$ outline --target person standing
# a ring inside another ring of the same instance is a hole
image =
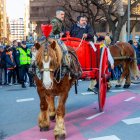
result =
[[[18,64],[20,67],[20,78],[22,86],[22,88],[26,88],[25,81],[26,74],[28,75],[30,84],[30,87],[34,87],[35,85],[34,86],[33,76],[29,73],[29,69],[31,61],[31,53],[30,48],[29,50],[26,46],[26,41],[22,41],[21,43],[21,47],[19,48],[18,48],[17,52],[16,52],[19,57],[19,64]]]
[[[15,81],[16,73],[14,69],[16,68],[16,65],[13,54],[13,51],[11,47],[7,45],[6,48],[6,52],[5,59],[7,71],[8,79],[8,85],[16,84],[15,83]],[[13,78],[13,84],[11,80],[11,79]]]
[[[4,64],[3,66],[2,58],[3,46],[0,46],[0,86],[2,86],[3,78],[2,80],[2,75]]]
[[[6,48],[7,50],[6,46],[3,46],[4,49],[1,55],[1,59],[4,70],[4,85],[8,85],[8,80],[7,82],[8,77],[7,79],[7,73],[6,60],[5,61],[6,55]]]
[[[98,93],[99,89],[99,82],[97,79],[95,84],[95,80],[91,80],[90,84],[87,91],[90,91],[95,93],[96,95]],[[105,47],[106,47],[105,42],[105,37],[103,36],[99,36],[97,40],[97,43],[101,44],[100,45],[100,51],[102,51],[102,48]],[[110,52],[109,48],[107,48],[108,60],[110,64],[112,70],[113,68],[114,70],[114,60]]]
[[[140,69],[140,46],[138,45],[138,41],[134,40],[132,47],[133,47],[136,53],[137,63],[139,71]]]
[[[16,77],[15,75],[16,80],[15,78],[16,83],[14,84],[20,83],[19,72],[18,61],[19,61],[16,55],[17,47],[18,49],[18,44],[17,40],[14,40],[13,42],[13,46],[12,47],[14,59],[16,64],[16,68],[14,69],[15,71]]]

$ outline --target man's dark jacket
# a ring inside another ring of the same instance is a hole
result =
[[[94,41],[94,37],[93,39],[94,35],[94,32],[92,28],[88,23],[85,27],[86,28],[78,26],[78,24],[74,24],[74,26],[73,24],[70,30],[70,34],[72,37],[81,38],[82,38],[84,33],[88,35],[87,36],[86,40],[90,41]]]

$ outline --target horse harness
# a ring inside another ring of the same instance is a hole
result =
[[[29,71],[31,74],[35,76],[35,75],[39,78],[37,79],[43,80],[43,73],[44,71],[49,72],[47,71],[54,73],[54,79],[57,83],[61,83],[60,82],[64,77],[67,73],[68,74],[73,78],[77,79],[77,81],[80,77],[82,73],[82,69],[80,67],[80,64],[78,60],[76,55],[73,53],[75,52],[69,51],[69,55],[73,56],[74,57],[76,61],[75,61],[71,59],[71,65],[72,63],[71,67],[67,67],[63,65],[63,62],[61,66],[60,64],[60,67],[56,70],[49,68],[45,68],[39,69],[39,68],[35,62],[31,65],[30,66]],[[79,67],[80,69],[79,71],[74,70],[77,68],[75,67]]]
[[[122,52],[119,46],[115,43],[115,45],[114,46],[118,48],[120,52],[120,57],[113,57],[115,61],[116,60],[123,60],[127,59],[130,60],[128,59],[132,60],[133,59],[129,56],[123,56]],[[124,46],[123,47],[124,49]]]

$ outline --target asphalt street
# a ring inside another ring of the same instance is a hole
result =
[[[89,86],[89,81],[79,81],[78,92],[77,96],[73,86],[70,91],[66,106],[66,114],[67,114],[65,118],[67,131],[67,136],[66,140],[140,140],[139,129],[140,131],[140,84],[132,84],[129,89],[117,88],[117,89],[113,86],[109,92],[107,92],[107,98],[105,107],[104,112],[100,113],[98,107],[98,97],[91,92],[87,92],[88,84]],[[53,140],[53,128],[54,124],[49,132],[41,133],[37,125],[37,122],[39,110],[39,100],[36,88],[32,87],[33,88],[27,87],[26,89],[22,89],[20,85],[15,85],[11,86],[6,86],[0,87],[0,140],[32,140],[33,135],[37,134],[34,140]],[[57,103],[57,97],[56,100]]]

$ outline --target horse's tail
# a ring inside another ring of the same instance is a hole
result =
[[[130,69],[134,77],[140,77],[140,75],[137,64],[136,52],[134,50],[134,58],[131,59],[133,59],[131,63],[130,64]]]

